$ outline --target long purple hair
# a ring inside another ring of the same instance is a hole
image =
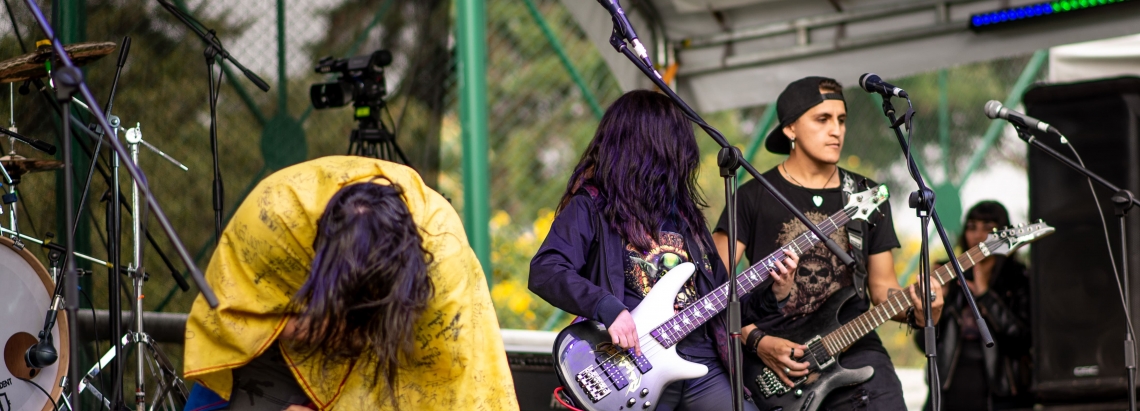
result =
[[[427,270],[433,256],[422,245],[423,241],[402,196],[401,186],[364,183],[345,186],[334,195],[318,222],[318,231],[314,244],[315,254],[309,277],[291,301],[298,312],[299,337],[295,344],[309,356],[318,352],[325,356],[325,370],[331,365],[347,363],[358,359],[374,365],[373,385],[385,379],[389,398],[394,398],[400,356],[409,356],[413,352],[416,323],[435,291]]]
[[[650,250],[652,241],[659,242],[662,224],[668,220],[682,224],[699,243],[702,252],[714,249],[706,234],[706,221],[700,209],[707,206],[696,184],[700,158],[691,123],[669,98],[659,93],[646,90],[636,90],[621,96],[606,111],[593,138],[573,172],[559,206],[559,211],[567,205],[574,194],[584,185],[596,187],[602,197],[601,210],[607,222],[623,239],[642,251]]]

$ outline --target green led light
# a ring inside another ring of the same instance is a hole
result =
[[[1080,8],[1087,8],[1088,6],[1087,0],[1079,0],[1079,4]],[[1076,8],[1075,6],[1074,8]]]
[[[1068,12],[1066,11],[1070,11],[1072,9],[1070,3],[1068,2],[1063,2],[1062,5],[1062,10]]]

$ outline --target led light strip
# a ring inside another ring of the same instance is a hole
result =
[[[990,27],[1000,24],[1037,18],[1050,15],[1063,14],[1068,12],[1127,2],[1130,0],[1057,0],[1059,1],[1046,2],[1011,8],[990,12],[972,15],[970,22],[970,28]]]

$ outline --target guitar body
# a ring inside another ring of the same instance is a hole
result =
[[[869,366],[856,369],[847,369],[842,367],[837,360],[819,370],[814,370],[805,378],[793,381],[798,384],[786,392],[773,394],[766,397],[761,384],[785,386],[775,377],[758,356],[753,353],[746,353],[743,357],[743,372],[745,384],[752,394],[753,400],[760,411],[815,411],[830,392],[839,388],[858,384],[870,380],[874,374],[874,369]],[[839,309],[847,303],[855,294],[853,287],[845,287],[830,297],[812,316],[802,327],[767,334],[807,345],[816,337],[828,334],[841,326],[838,317]]]
[[[642,357],[636,357],[627,353],[614,343],[602,324],[595,321],[583,321],[567,327],[557,336],[553,349],[557,374],[563,385],[577,401],[580,408],[592,411],[654,410],[665,387],[675,381],[701,377],[709,372],[706,366],[682,359],[677,353],[675,345],[665,348],[649,335],[648,331],[656,328],[674,315],[674,303],[678,292],[696,269],[691,263],[684,263],[671,270],[657,282],[631,315],[640,335]]]

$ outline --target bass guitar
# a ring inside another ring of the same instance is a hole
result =
[[[555,368],[567,394],[582,408],[592,411],[609,411],[654,409],[665,387],[675,381],[701,377],[709,371],[706,366],[682,359],[676,352],[676,344],[692,331],[722,311],[728,303],[728,283],[722,285],[677,313],[673,307],[677,294],[695,270],[693,263],[683,263],[666,273],[630,314],[638,332],[642,355],[637,355],[614,344],[603,324],[595,321],[583,321],[567,326],[556,338],[553,350]],[[887,187],[883,185],[852,195],[844,209],[817,224],[824,235],[830,235],[853,219],[866,219],[889,197]],[[784,249],[799,253],[812,247],[820,241],[811,231],[807,231],[737,276],[738,294],[742,296],[768,279],[777,262],[785,259]]]
[[[831,296],[804,325],[795,329],[767,333],[791,341],[804,341],[808,348],[798,362],[809,362],[809,375],[792,380],[793,385],[789,387],[753,353],[744,355],[743,371],[745,385],[752,393],[760,410],[816,411],[827,394],[838,388],[858,384],[871,379],[875,371],[870,366],[849,370],[838,364],[837,358],[852,344],[884,323],[912,306],[910,299],[899,289],[890,290],[887,299],[849,322],[841,325],[837,318],[838,311],[855,295],[853,287],[845,287]],[[978,262],[991,255],[1007,255],[1024,245],[1054,232],[1054,228],[1040,221],[1038,223],[995,230],[984,241],[957,257],[963,270],[971,268]],[[956,276],[948,264],[936,269],[932,278],[944,286]]]

